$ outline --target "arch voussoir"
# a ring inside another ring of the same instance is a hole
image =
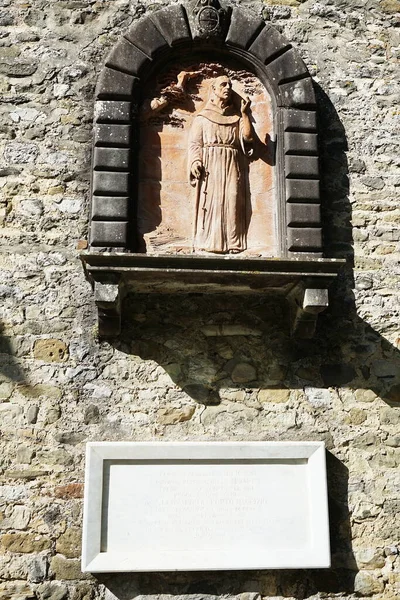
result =
[[[243,49],[249,48],[255,38],[265,26],[264,21],[251,14],[246,14],[235,7],[232,12],[229,28],[226,39],[227,44]]]
[[[106,60],[106,66],[134,76],[139,76],[142,70],[149,67],[152,59],[139,49],[124,37],[123,36],[109,54]]]
[[[192,39],[192,35],[186,11],[183,5],[178,4],[159,10],[150,17],[155,25],[167,42],[169,46],[173,46],[177,44],[190,41]]]

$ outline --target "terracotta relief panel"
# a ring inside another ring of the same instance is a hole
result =
[[[236,254],[240,257],[277,256],[276,185],[274,174],[274,144],[275,136],[271,98],[259,79],[250,72],[218,63],[197,63],[171,69],[146,86],[139,122],[139,155],[137,193],[138,251],[150,254]]]

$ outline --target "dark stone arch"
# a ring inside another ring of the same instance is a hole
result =
[[[182,54],[189,56],[213,54],[214,59],[229,57],[250,68],[270,91],[274,107],[274,117],[277,134],[277,153],[276,162],[278,199],[277,205],[279,248],[280,256],[320,257],[322,253],[322,234],[320,217],[319,167],[316,102],[312,80],[305,64],[295,49],[279,32],[260,19],[235,7],[224,11],[224,24],[213,35],[200,31],[189,7],[179,4],[162,9],[135,22],[121,38],[108,56],[96,88],[90,245],[93,250],[110,249],[119,252],[135,252],[135,226],[131,195],[132,181],[135,177],[135,151],[137,147],[136,123],[142,87],[149,78]]]

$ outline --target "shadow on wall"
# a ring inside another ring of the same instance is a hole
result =
[[[13,344],[13,338],[10,336],[4,335],[4,327],[0,321],[0,386],[3,381],[3,383],[11,386],[12,382],[20,384],[26,384],[26,377],[24,372],[18,362],[14,357],[15,353],[15,348]]]
[[[357,316],[354,294],[353,262],[354,258],[349,195],[349,172],[346,154],[347,142],[344,128],[333,105],[323,90],[316,84],[317,101],[319,106],[321,159],[321,190],[326,256],[333,258],[346,258],[348,262],[330,291],[331,307],[320,316],[317,333],[314,339],[309,341],[294,340],[290,336],[287,309],[284,302],[265,296],[203,295],[135,295],[125,299],[123,334],[115,343],[118,349],[156,362],[164,368],[174,382],[196,401],[207,405],[220,403],[222,389],[232,388],[261,389],[289,389],[343,387],[354,389],[370,389],[390,404],[400,403],[400,352],[368,324]]]

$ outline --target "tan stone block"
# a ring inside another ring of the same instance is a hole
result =
[[[50,399],[59,400],[61,399],[62,393],[58,387],[46,384],[38,384],[33,386],[29,385],[24,385],[17,388],[20,393],[25,397],[34,398],[45,397]]]
[[[371,547],[372,548],[354,548],[353,550],[355,559],[358,567],[366,569],[378,569],[384,567],[385,563],[385,558],[383,553],[383,549]]]
[[[371,390],[357,389],[355,393],[356,400],[360,402],[369,403],[373,402],[377,399],[377,395]]]
[[[11,533],[2,535],[0,545],[7,551],[19,553],[27,553],[40,552],[49,548],[50,548],[51,544],[50,540],[44,537],[28,533]]]
[[[3,382],[1,383],[0,384],[0,400],[8,400],[10,397],[12,393],[14,385],[15,384],[7,382]]]
[[[300,6],[301,2],[298,0],[264,0],[264,3],[268,5],[280,5],[285,6],[296,7]]]
[[[380,410],[380,418],[381,424],[385,425],[389,425],[398,426],[400,422],[400,407],[395,407],[393,408],[389,407],[385,407]]]
[[[3,600],[32,600],[36,598],[35,592],[32,590],[31,586],[24,581],[8,581],[4,583],[0,583],[0,598]]]
[[[66,343],[60,340],[56,339],[40,339],[35,342],[33,351],[35,359],[40,360],[47,362],[61,362],[65,361],[68,357],[68,348]]]
[[[258,392],[258,401],[261,403],[268,403],[266,402],[275,403],[284,403],[288,401],[290,397],[290,390],[286,389],[263,389]]]
[[[57,553],[62,554],[68,558],[78,558],[81,553],[81,547],[82,539],[81,530],[73,528],[70,528],[57,539],[56,545],[56,549]]]
[[[383,11],[390,14],[394,14],[398,12],[400,12],[400,0],[381,0],[380,5]]]
[[[76,499],[83,498],[84,492],[84,487],[82,483],[71,483],[66,485],[56,487],[54,491],[54,495],[56,498],[67,499]]]
[[[371,596],[374,594],[381,593],[384,588],[384,584],[382,579],[378,577],[378,574],[373,571],[360,571],[355,575],[354,586],[354,590],[358,595],[363,596]]]
[[[345,422],[351,424],[355,425],[359,425],[361,424],[367,419],[367,415],[365,411],[361,409],[356,408],[352,408],[349,412],[349,415],[346,417]]]
[[[50,565],[50,569],[56,579],[63,580],[77,580],[90,578],[90,574],[82,574],[81,569],[80,560],[76,559],[68,559],[58,554],[52,558]]]
[[[195,411],[195,407],[191,406],[186,406],[181,408],[177,408],[170,406],[168,407],[159,409],[157,414],[159,423],[165,425],[170,425],[179,423],[187,421],[191,419]]]
[[[63,186],[59,185],[61,186],[54,186],[49,188],[47,193],[49,194],[47,195],[56,195],[64,193],[64,186]]]

